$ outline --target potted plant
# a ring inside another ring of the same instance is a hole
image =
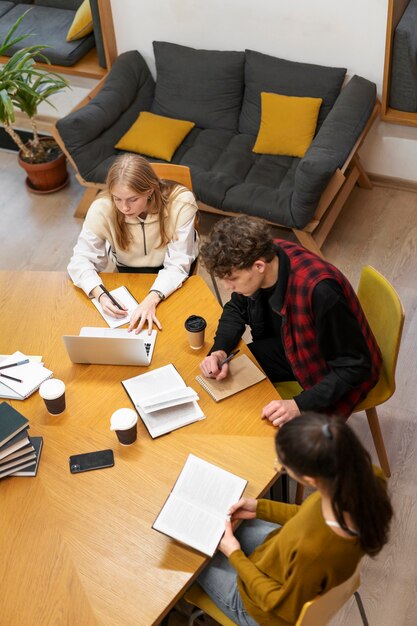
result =
[[[41,52],[49,46],[36,45],[25,47],[15,52],[5,64],[0,69],[0,121],[3,125],[5,130],[19,148],[18,163],[27,171],[26,185],[31,192],[46,193],[62,188],[68,181],[68,174],[66,166],[66,157],[52,137],[44,137],[40,138],[35,117],[42,101],[54,106],[49,98],[68,86],[68,82],[55,72],[35,67],[35,58],[41,58],[44,63],[51,63]],[[25,143],[14,129],[16,108],[28,116],[34,137]],[[25,12],[10,29],[0,46],[0,55],[4,55],[9,48],[29,35],[13,37],[15,31],[26,14]]]

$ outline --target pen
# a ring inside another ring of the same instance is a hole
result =
[[[28,363],[29,361],[29,359],[25,359],[18,362],[13,363],[5,365],[0,365],[0,370],[16,366]]]
[[[23,381],[17,378],[10,376],[7,375],[0,372],[0,376],[17,382],[22,383]]]
[[[238,349],[229,354],[226,359],[225,359],[220,363],[219,364],[219,369],[221,369],[222,368],[224,364],[228,363],[240,350]],[[210,371],[209,374],[212,374],[212,371]]]
[[[109,292],[104,286],[105,285],[101,284],[99,286],[103,291],[110,299],[112,302],[118,309],[123,310],[124,310],[123,308]]]

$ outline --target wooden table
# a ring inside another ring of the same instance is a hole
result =
[[[210,346],[221,309],[201,277],[192,277],[157,310],[163,329],[158,336],[151,368],[173,362],[186,382],[200,392],[200,404],[207,418],[155,440],[151,439],[139,419],[137,443],[123,448],[109,429],[110,416],[116,408],[132,406],[119,381],[143,372],[147,368],[126,366],[75,365],[70,362],[63,344],[62,334],[78,334],[81,326],[104,326],[104,321],[83,293],[72,286],[66,274],[53,272],[0,272],[1,355],[19,350],[26,354],[40,354],[48,368],[67,385],[67,410],[59,416],[49,416],[38,393],[23,401],[12,401],[12,405],[30,419],[30,434],[44,436],[44,446],[37,478],[9,477],[0,482],[0,522],[1,588],[0,623],[9,626],[70,625],[146,626],[159,623],[206,563],[205,557],[150,528],[190,452],[248,479],[247,495],[254,497],[264,492],[275,479],[273,438],[274,430],[269,423],[260,419],[261,408],[278,394],[268,380],[217,404],[195,382],[199,363]],[[76,475],[69,474],[68,455],[106,448],[114,449],[115,464],[113,468]],[[106,274],[103,280],[109,289],[125,284],[139,301],[147,293],[154,276]],[[191,314],[202,314],[208,322],[205,348],[194,352],[188,346],[183,321]]]

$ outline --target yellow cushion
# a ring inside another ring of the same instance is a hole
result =
[[[321,98],[287,96],[271,93],[261,92],[261,122],[253,152],[262,154],[283,155],[298,157],[303,157],[313,139],[316,127],[319,110],[322,102]]]
[[[170,161],[173,155],[186,136],[196,124],[192,122],[174,119],[142,111],[136,121],[123,137],[118,142],[115,147],[119,149],[142,154],[163,160]]]
[[[90,0],[84,0],[78,9],[76,13],[73,21],[69,30],[66,38],[67,42],[77,40],[93,32],[93,22],[90,4]]]

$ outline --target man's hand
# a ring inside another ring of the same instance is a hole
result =
[[[235,551],[240,549],[240,544],[233,534],[233,530],[231,522],[228,519],[225,524],[225,532],[219,546],[220,551],[227,557]]]
[[[280,426],[301,414],[297,404],[296,404],[295,400],[276,400],[272,401],[262,409],[262,419],[268,419],[275,426]]]
[[[221,368],[221,364],[227,357],[227,353],[222,350],[214,351],[201,362],[200,367],[202,374],[207,378],[214,378],[217,380],[221,380],[227,377],[229,369],[229,364],[224,364]]]

